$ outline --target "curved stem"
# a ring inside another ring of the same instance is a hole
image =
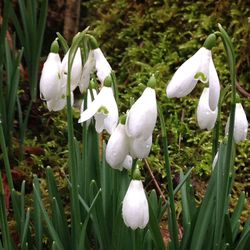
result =
[[[171,218],[168,219],[170,233],[171,239],[173,243],[173,249],[175,250],[179,249],[178,232],[178,227],[177,223],[175,207],[174,198],[173,182],[172,182],[170,165],[168,149],[167,135],[166,130],[164,119],[160,106],[158,104],[158,110],[160,121],[163,145],[164,157],[165,161],[166,173],[167,181],[169,192],[168,191],[170,209],[169,210],[169,214]]]

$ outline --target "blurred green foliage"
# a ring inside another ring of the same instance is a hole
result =
[[[197,128],[195,114],[199,96],[204,85],[199,83],[193,92],[187,97],[179,99],[167,99],[165,92],[166,85],[177,68],[200,48],[208,35],[216,30],[219,22],[225,27],[232,39],[236,52],[238,76],[241,86],[250,93],[250,59],[250,14],[249,1],[229,1],[225,0],[219,1],[174,1],[168,0],[162,1],[156,0],[134,1],[119,0],[111,1],[90,0],[92,1],[83,1],[83,13],[81,23],[83,27],[89,26],[100,42],[100,46],[107,56],[109,61],[116,73],[120,95],[120,112],[126,112],[131,98],[138,98],[151,73],[155,74],[157,78],[157,98],[161,102],[165,117],[168,130],[171,165],[175,169],[195,166],[195,171],[198,175],[209,174],[211,167],[211,145],[212,132],[202,131]],[[213,57],[218,74],[223,89],[230,82],[227,62],[221,41],[218,37],[217,45],[213,50]],[[160,156],[161,150],[157,143],[157,129],[154,135],[154,144],[149,160],[153,169],[164,177],[165,175]],[[250,141],[248,140],[238,145],[236,162],[240,172],[244,167],[249,166],[248,153],[250,146]],[[226,101],[222,108],[222,124],[221,135],[224,136],[224,128],[229,110]],[[245,97],[241,96],[243,105],[249,118],[250,103]]]

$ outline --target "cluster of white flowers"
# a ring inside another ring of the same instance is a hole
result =
[[[209,88],[205,87],[200,97],[197,109],[197,121],[200,128],[210,130],[214,127],[217,119],[218,111],[218,106],[220,94],[220,85],[218,76],[212,59],[211,48],[209,45],[208,48],[204,47],[200,48],[197,52],[180,66],[175,73],[168,85],[166,89],[167,97],[171,98],[174,97],[180,98],[185,96],[192,92],[196,85],[199,80],[205,83],[209,83]],[[237,144],[247,138],[248,123],[245,112],[241,104],[237,102],[236,107],[235,118],[234,135],[234,139]],[[212,34],[208,39],[214,40],[216,38]],[[228,132],[228,124],[226,127],[226,135]]]
[[[105,129],[110,135],[106,149],[106,161],[112,168],[120,170],[124,169],[131,169],[132,165],[133,159],[142,159],[148,157],[152,143],[152,136],[157,118],[157,109],[156,94],[154,89],[155,81],[154,75],[150,79],[148,85],[142,94],[131,107],[126,116],[119,119],[118,109],[112,86],[112,70],[108,62],[100,49],[96,46],[92,46],[88,54],[87,61],[83,63],[80,47],[77,49],[71,69],[71,79],[70,84],[72,105],[73,103],[73,92],[78,86],[81,92],[87,91],[87,103],[81,105],[81,114],[78,123],[87,122],[87,126],[94,116],[96,132],[100,133]],[[218,112],[218,105],[220,94],[220,86],[219,79],[212,59],[211,46],[203,46],[190,58],[180,66],[169,83],[166,89],[167,96],[170,98],[175,97],[179,98],[188,95],[195,87],[199,80],[205,83],[209,83],[209,88],[205,87],[200,98],[197,110],[197,121],[200,128],[211,130],[215,125]],[[52,51],[48,56],[43,68],[40,81],[40,89],[41,97],[46,101],[49,110],[58,111],[64,108],[66,104],[68,69],[69,51],[67,52],[62,61],[58,53],[59,49],[57,41],[52,44]],[[142,181],[137,177],[131,181],[123,201],[122,212],[123,219],[125,224],[133,229],[139,228],[143,228],[147,225],[149,218],[148,204]],[[248,123],[244,110],[241,104],[237,102],[235,117],[234,138],[237,143],[245,139],[247,135]],[[98,94],[96,90],[90,86],[91,76],[95,71],[100,84],[100,90]],[[208,39],[215,40],[214,35]],[[228,124],[226,127],[226,133],[228,133]],[[206,45],[210,44],[205,42]]]
[[[58,53],[59,49],[58,42],[54,41],[51,47],[51,51],[48,56],[44,64],[41,75],[40,82],[40,90],[41,98],[47,102],[47,106],[50,111],[58,111],[63,109],[66,105],[67,86],[68,70],[68,64],[70,48],[62,60],[61,59]],[[96,70],[99,81],[103,84],[104,80],[109,76],[111,72],[111,68],[109,64],[104,56],[102,52],[99,48],[91,49],[88,56],[88,59],[84,65],[82,61],[81,49],[78,48],[75,55],[71,70],[71,86],[70,84],[71,92],[71,100],[73,105],[74,99],[73,92],[78,86],[81,91],[87,90],[89,82],[91,73]]]

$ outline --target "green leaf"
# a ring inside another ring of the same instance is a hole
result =
[[[158,220],[157,219],[154,213],[154,211],[152,207],[152,205],[149,200],[148,204],[149,206],[149,229],[151,233],[151,236],[153,240],[157,250],[164,250],[165,248],[163,240],[160,229]]]
[[[55,229],[52,222],[47,213],[40,196],[38,191],[39,187],[37,185],[36,187],[36,182],[33,182],[33,189],[40,207],[44,218],[46,223],[48,227],[49,232],[52,238],[56,243],[61,250],[65,249],[60,239],[58,234]]]
[[[241,193],[240,198],[239,196],[238,202],[235,208],[231,218],[231,223],[233,235],[233,240],[234,242],[236,238],[238,233],[239,233],[240,228],[240,216],[244,207],[245,203],[245,194],[243,193]]]

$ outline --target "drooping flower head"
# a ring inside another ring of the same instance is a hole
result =
[[[149,210],[147,198],[144,190],[140,175],[139,169],[135,169],[135,171],[133,174],[133,178],[130,183],[127,191],[123,200],[122,207],[122,214],[123,220],[127,227],[129,227],[134,230],[138,228],[142,229],[145,228],[148,223],[149,219]]]
[[[128,113],[126,123],[126,130],[129,137],[137,138],[141,138],[145,140],[147,140],[152,134],[156,123],[157,117],[157,109],[156,96],[154,88],[150,87],[147,87],[142,94],[132,106]],[[149,83],[156,80],[155,79],[153,75],[153,79],[149,79]]]
[[[195,54],[186,61],[179,67],[170,81],[166,89],[167,97],[171,98],[175,97],[179,98],[188,95],[195,87],[199,79],[204,83],[209,83],[210,92],[209,97],[209,105],[211,110],[214,111],[216,108],[218,103],[220,90],[220,86],[218,77],[212,58],[211,49],[215,41],[215,35],[210,35],[205,42],[203,47],[198,50]]]
[[[111,135],[108,141],[106,149],[106,160],[109,165],[113,168],[115,169],[122,170],[124,166],[127,166],[127,164],[123,164],[125,160],[129,154],[129,142],[125,129],[125,125],[121,123],[120,122]],[[128,164],[129,168],[131,168],[131,165],[129,165]],[[129,162],[132,163],[132,161]]]
[[[82,92],[88,88],[89,83],[91,74],[95,71],[96,71],[97,77],[101,84],[103,86],[105,79],[109,76],[110,76],[112,69],[100,48],[99,48],[97,43],[94,37],[90,36],[89,37],[89,41],[91,49],[90,49],[87,60],[84,65],[79,85],[80,91]]]
[[[118,122],[118,109],[114,96],[112,88],[110,85],[110,81],[109,77],[104,81],[107,85],[106,87],[104,83],[104,85],[94,100],[87,109],[82,112],[80,118],[78,122],[80,123],[84,122],[88,120],[92,117],[94,116],[96,121],[95,127],[97,132],[101,133],[105,128],[109,134],[112,134],[116,127]]]
[[[61,69],[61,60],[59,54],[58,55],[59,50],[59,46],[57,41],[56,40],[52,43],[51,47],[51,51],[48,56],[43,66],[42,73],[41,71],[40,86],[40,92],[41,98],[47,102],[48,109],[51,111],[57,111],[63,109],[66,104],[66,100],[64,91],[63,90],[65,84],[62,78]]]
[[[197,121],[200,128],[203,129],[211,130],[214,126],[216,122],[218,112],[218,108],[216,106],[216,108],[213,112],[210,108],[209,103],[209,93],[210,89],[208,88],[204,88],[198,104],[197,111]]]
[[[235,116],[234,129],[233,136],[236,143],[239,143],[247,138],[248,126],[248,121],[246,115],[246,114],[241,103],[236,103],[235,112]],[[229,122],[230,118],[229,117],[226,125],[225,132],[227,134],[228,134],[229,128]]]

